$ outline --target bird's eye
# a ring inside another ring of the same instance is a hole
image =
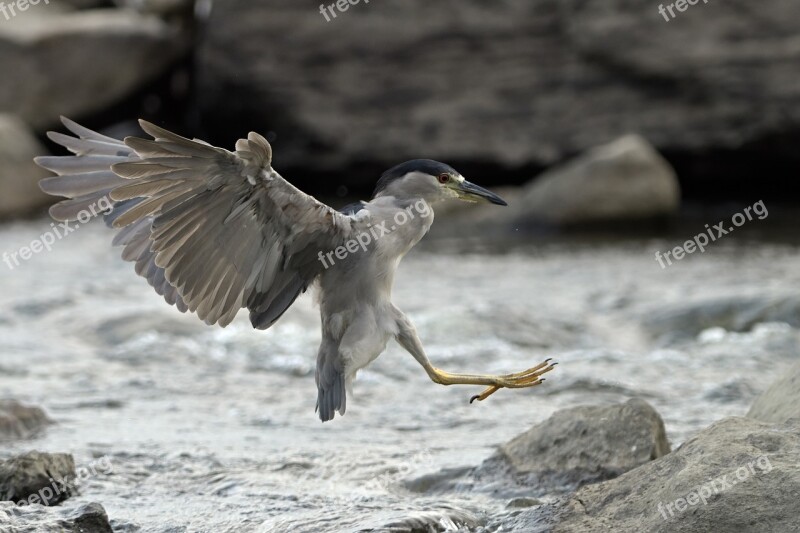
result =
[[[444,173],[439,175],[438,180],[440,183],[444,184],[450,181],[450,175],[446,173]]]

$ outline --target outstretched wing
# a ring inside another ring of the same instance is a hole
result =
[[[323,269],[317,256],[342,244],[351,233],[354,220],[295,188],[271,168],[271,147],[264,137],[254,133],[236,143],[235,153],[180,136],[145,121],[139,123],[154,140],[127,137],[123,143],[62,119],[66,127],[78,137],[50,132],[49,137],[76,155],[38,158],[37,163],[59,175],[39,182],[44,192],[69,198],[53,206],[49,212],[57,220],[76,220],[82,212],[110,198],[114,205],[105,220],[110,226],[121,228],[113,243],[124,246],[123,259],[136,263],[136,270],[172,305],[195,313],[208,324],[228,325],[241,307],[248,307],[253,326],[264,330],[274,323]]]

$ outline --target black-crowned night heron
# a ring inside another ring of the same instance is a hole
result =
[[[237,142],[234,153],[200,141],[187,139],[142,120],[141,126],[154,140],[129,137],[122,141],[99,134],[63,118],[64,125],[78,137],[50,132],[49,137],[76,155],[38,158],[37,163],[59,175],[41,181],[41,188],[48,193],[69,198],[51,207],[50,214],[59,221],[75,221],[102,204],[114,206],[106,215],[107,225],[120,229],[112,243],[124,246],[122,258],[135,263],[137,273],[145,278],[166,301],[183,312],[191,311],[208,324],[229,325],[241,308],[247,307],[253,327],[267,330],[312,283],[318,283],[323,337],[316,362],[317,406],[321,421],[332,420],[336,411],[345,414],[346,394],[357,372],[375,359],[393,336],[424,368],[431,380],[442,385],[481,385],[488,388],[471,400],[483,400],[501,388],[528,388],[542,383],[542,375],[554,368],[548,360],[525,371],[507,375],[455,374],[439,370],[429,360],[410,320],[391,301],[393,278],[400,260],[428,231],[435,217],[430,205],[449,198],[507,205],[499,196],[469,182],[450,166],[431,160],[412,160],[388,170],[380,179],[371,200],[337,211],[295,188],[271,167],[272,151],[266,139],[255,133]]]

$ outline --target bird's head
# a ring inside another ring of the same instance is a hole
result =
[[[450,198],[454,198],[470,202],[477,202],[482,201],[504,206],[508,204],[497,195],[484,188],[467,181],[461,174],[448,165],[436,161],[424,159],[418,159],[405,162],[390,169],[383,174],[376,187],[373,197],[389,196],[404,200],[422,198],[429,202],[434,202]]]

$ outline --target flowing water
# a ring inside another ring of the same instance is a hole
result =
[[[13,270],[0,263],[0,395],[44,406],[57,423],[32,439],[2,444],[1,457],[33,449],[72,453],[80,467],[106,456],[110,468],[95,471],[81,484],[81,494],[66,504],[93,500],[105,506],[116,532],[329,532],[391,529],[391,524],[428,523],[438,531],[457,530],[460,522],[477,531],[487,516],[507,512],[508,494],[474,490],[432,495],[410,491],[404,481],[448,469],[476,466],[497,446],[564,407],[621,401],[642,396],[662,414],[673,446],[720,417],[745,414],[751,400],[798,355],[798,331],[776,320],[739,333],[718,328],[688,333],[681,342],[652,336],[640,324],[671,306],[705,299],[798,294],[800,273],[797,245],[729,239],[662,271],[653,253],[673,246],[672,241],[638,239],[607,243],[517,245],[504,251],[464,251],[465,246],[428,245],[410,253],[397,275],[394,302],[411,316],[434,363],[445,370],[500,373],[522,370],[551,355],[561,363],[541,388],[499,392],[484,403],[469,405],[475,387],[444,387],[431,383],[413,358],[394,344],[358,379],[345,416],[322,425],[316,417],[313,366],[319,335],[319,318],[310,295],[303,296],[267,333],[250,329],[245,312],[227,329],[209,327],[167,305],[109,248],[110,234],[100,223],[81,228]],[[15,251],[49,229],[49,221],[42,219],[5,225],[0,230],[0,251]]]

